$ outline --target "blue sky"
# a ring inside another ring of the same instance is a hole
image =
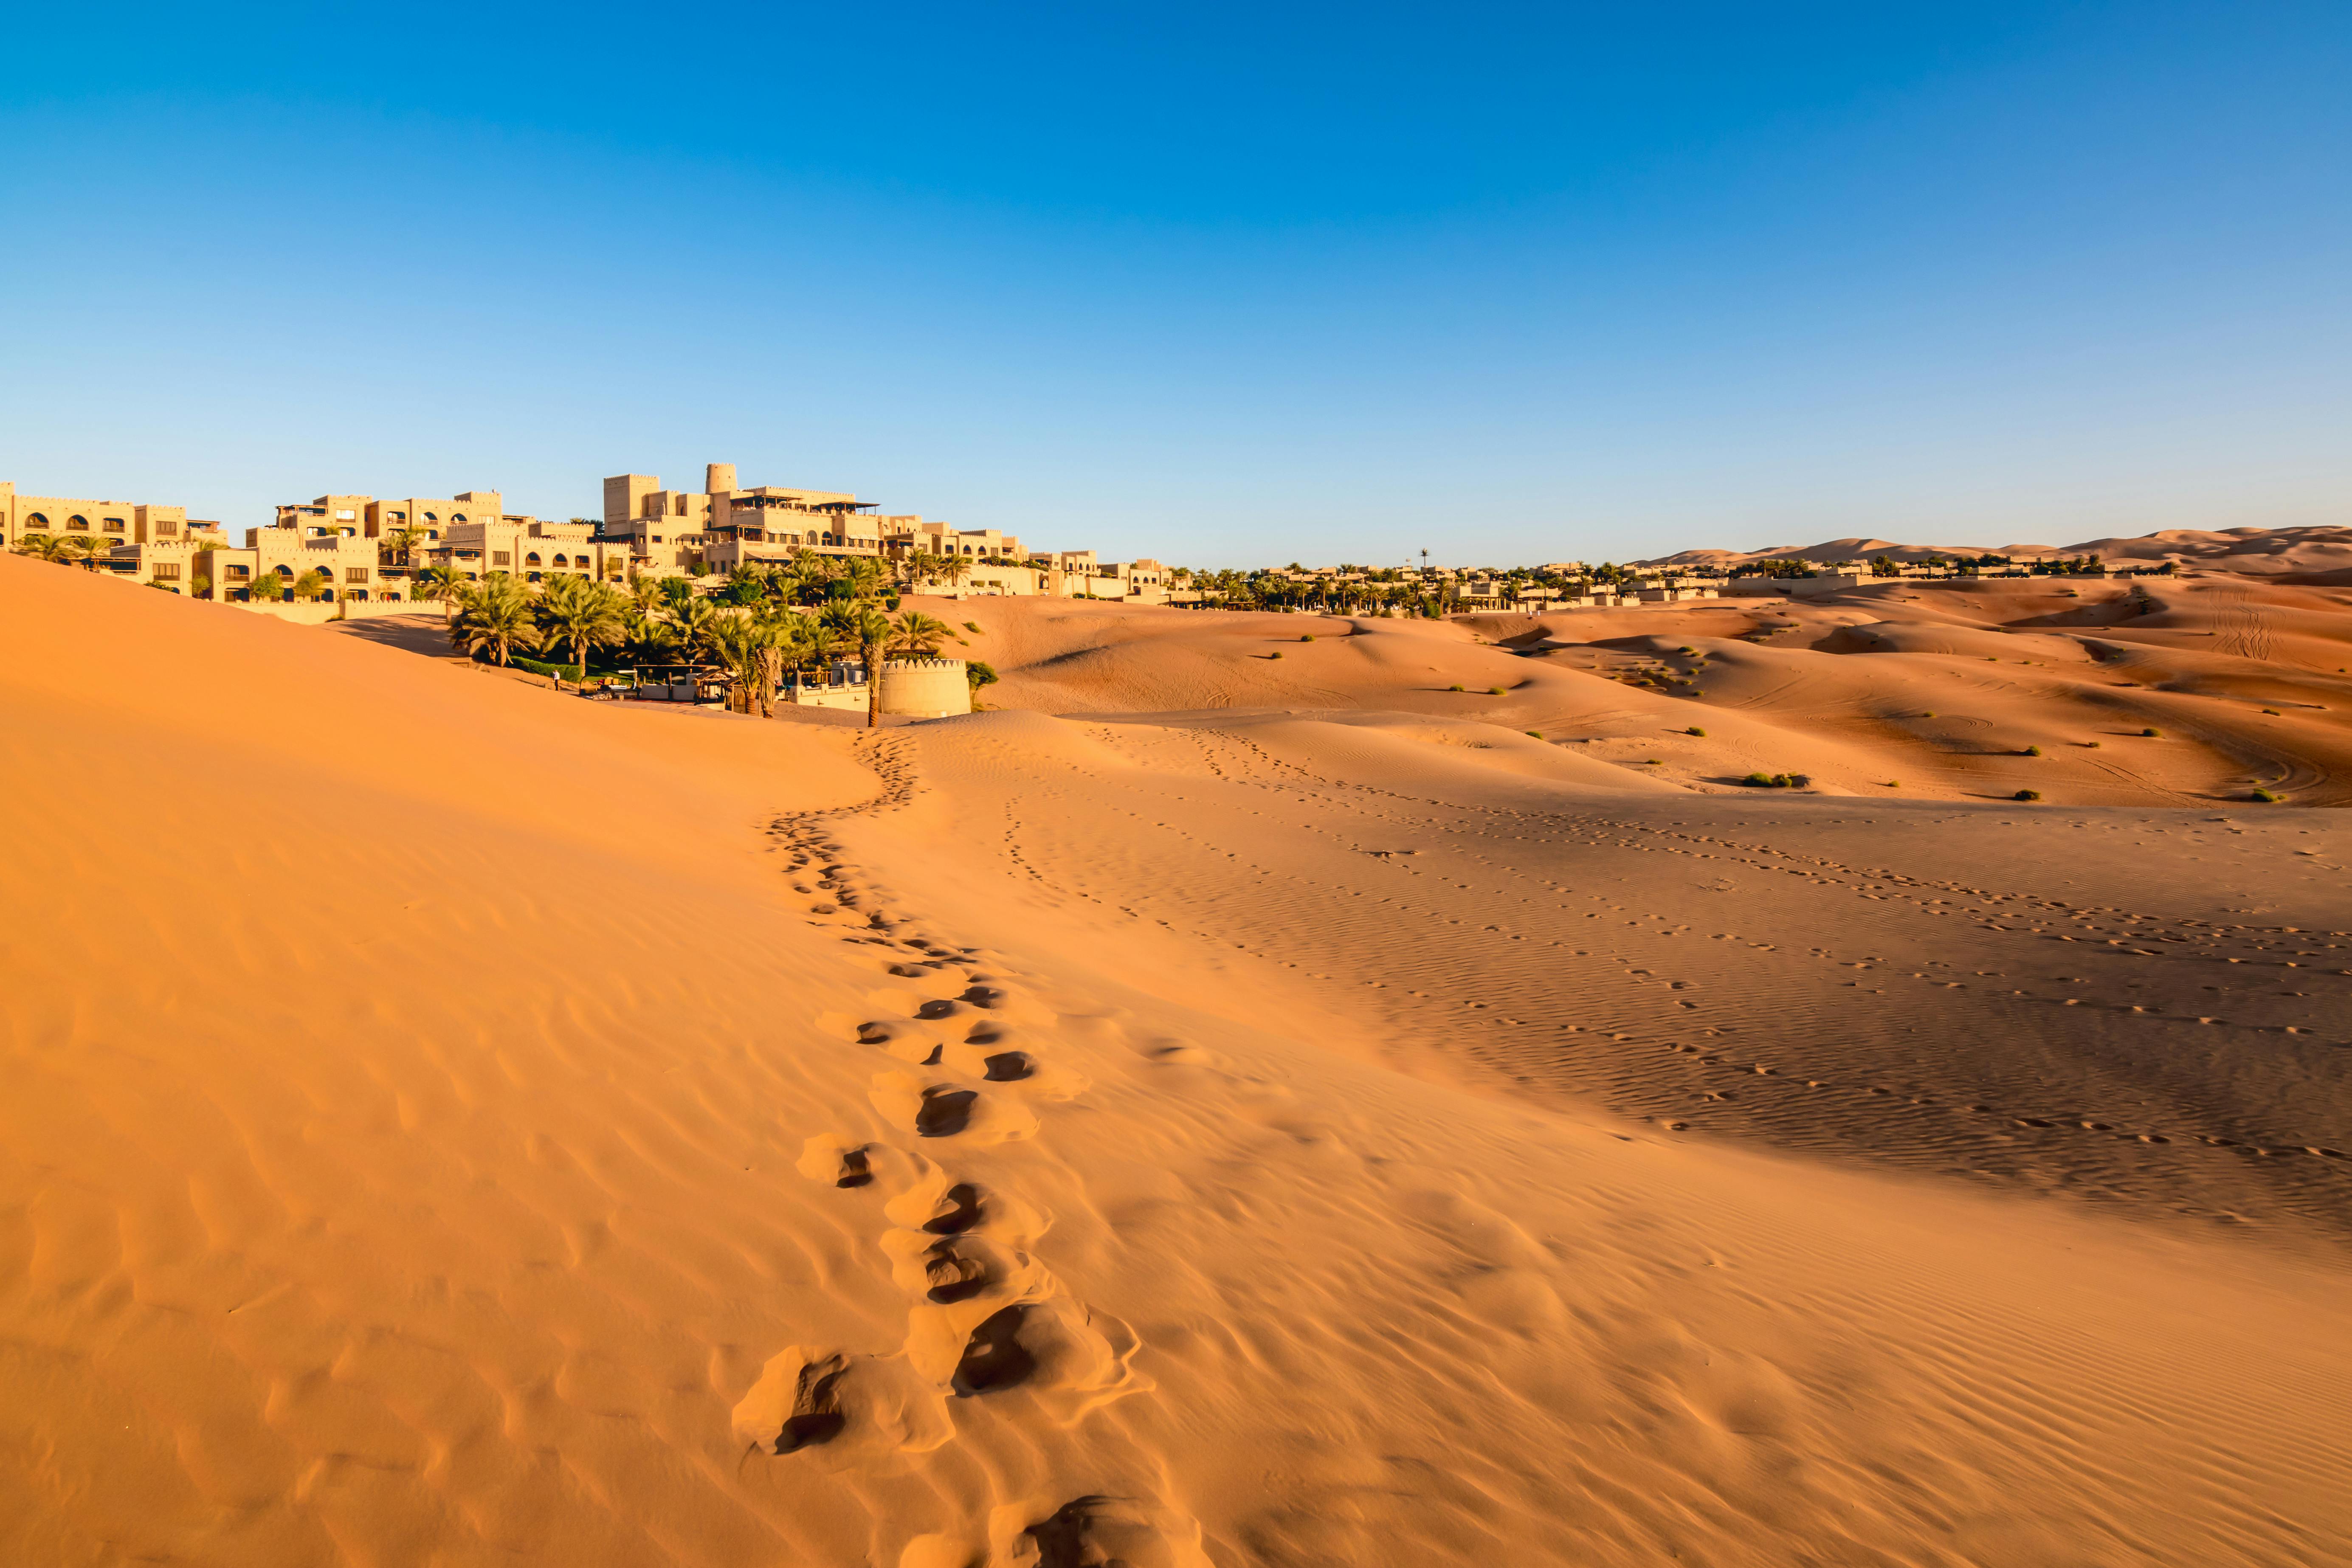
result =
[[[594,512],[603,474],[634,469],[695,485],[707,460],[737,462],[744,481],[852,489],[891,509],[1177,563],[1595,559],[1868,534],[1944,542],[2068,542],[2114,532],[2352,521],[2352,6],[2272,4],[872,7],[49,7],[1,20],[0,476],[35,491],[183,501],[238,529],[325,489],[418,495],[488,487],[542,516]]]

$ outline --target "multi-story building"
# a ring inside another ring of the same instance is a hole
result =
[[[603,540],[627,543],[636,570],[656,575],[727,572],[740,564],[782,562],[803,549],[828,555],[877,557],[884,553],[886,525],[920,523],[919,518],[878,518],[853,494],[775,487],[740,488],[734,465],[716,463],[707,466],[705,491],[698,493],[666,489],[656,476],[628,474],[605,479]]]
[[[180,537],[191,526],[184,506],[20,494],[13,481],[0,481],[0,539],[12,549],[28,533],[106,539],[118,546]],[[198,523],[198,528],[218,526]]]

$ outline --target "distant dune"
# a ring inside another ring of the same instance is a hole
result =
[[[2223,531],[2168,530],[2134,537],[2107,537],[2066,545],[2013,544],[1997,547],[1991,552],[2015,556],[2093,556],[2110,563],[2178,562],[2183,564],[2248,574],[2296,574],[2352,570],[2352,527],[2313,526],[2284,529],[2242,528]],[[1920,562],[1932,555],[1971,558],[1988,552],[1988,547],[1904,543],[1877,538],[1843,538],[1806,545],[1783,545],[1746,552],[1714,549],[1687,550],[1635,564],[1727,567],[1771,559],[1790,558],[1826,561],[1885,557],[1900,562]]]
[[[1412,624],[982,600],[951,606],[997,710],[871,732],[579,700],[401,647],[397,627],[310,629],[3,557],[7,1051],[0,1115],[0,1562],[1010,1568],[1697,1563],[2137,1568],[2352,1563],[2352,935],[2342,801],[2351,591],[2210,576],[2144,585],[1875,585],[1824,601]]]

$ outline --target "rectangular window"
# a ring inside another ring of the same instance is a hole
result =
[[[347,567],[345,576],[345,582],[363,584],[369,580],[369,569],[365,567]]]
[[[232,564],[227,566],[226,574],[229,577],[243,579],[250,576],[250,568],[241,564]]]
[[[510,552],[500,551],[492,552],[492,565],[497,566],[503,566],[510,564]]]
[[[181,565],[176,563],[158,563],[153,569],[153,576],[158,579],[178,579],[181,575]]]

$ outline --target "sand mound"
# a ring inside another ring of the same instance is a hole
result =
[[[0,1434],[0,1556],[13,1562],[1046,1564],[1576,1563],[2310,1563],[2346,1556],[2352,1338],[2343,1279],[2342,840],[2323,815],[1976,810],[1667,789],[1442,705],[1196,703],[1179,716],[992,713],[867,735],[579,701],[383,647],[0,558],[10,798],[47,807],[55,828],[11,834],[0,869],[11,991],[0,1160],[0,1317],[12,1398]],[[1441,630],[1303,644],[1279,679],[1385,692],[1453,668],[1518,671],[1536,701],[1685,709]],[[1148,638],[1254,695],[1252,631],[1176,616],[1020,623],[983,634],[1108,656],[1073,687],[1158,699],[1167,681],[1118,665]],[[1742,660],[1867,672],[1941,656],[1741,647]],[[98,673],[61,669],[58,647],[109,648]]]

